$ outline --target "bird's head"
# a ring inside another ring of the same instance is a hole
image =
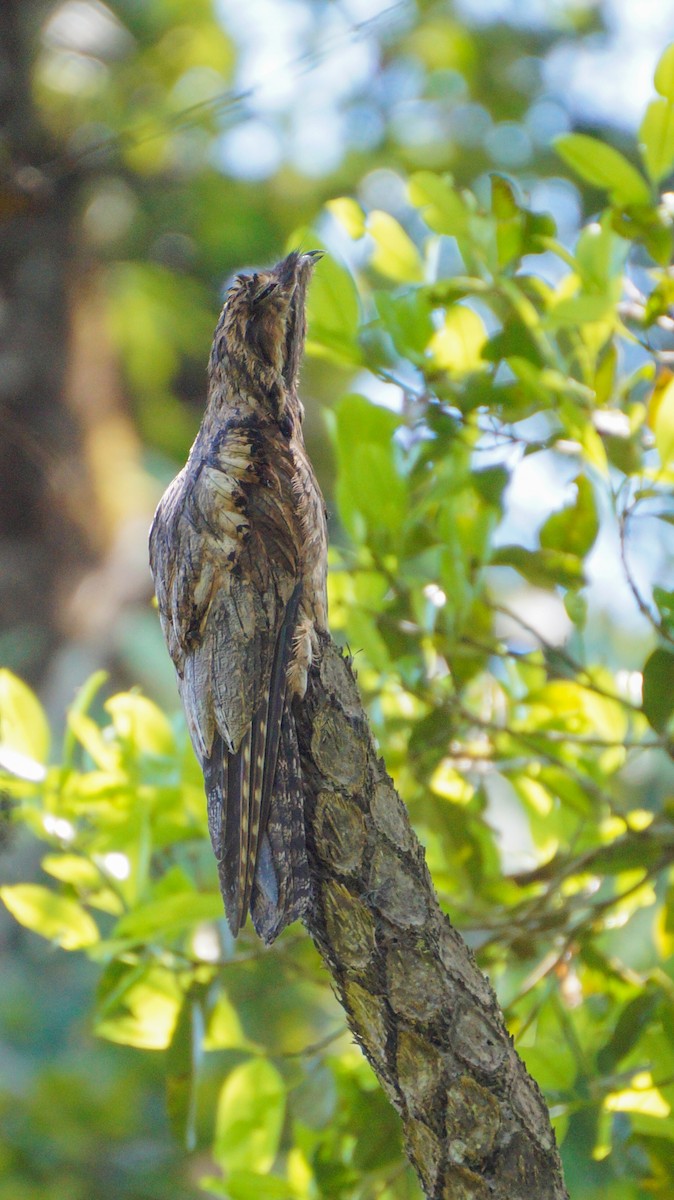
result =
[[[227,295],[215,333],[210,362],[212,383],[235,388],[272,405],[280,416],[288,399],[295,396],[306,330],[306,291],[315,263],[321,256],[321,251],[293,252],[271,269],[237,276]]]

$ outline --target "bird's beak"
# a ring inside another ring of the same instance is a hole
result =
[[[312,250],[305,253],[304,257],[310,258],[315,262],[317,262],[325,256],[325,252],[322,250]]]

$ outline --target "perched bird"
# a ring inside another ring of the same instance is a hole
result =
[[[204,417],[186,464],[160,499],[150,533],[150,559],[162,627],[175,668],[192,742],[204,773],[210,831],[229,925],[236,936],[250,909],[256,931],[268,943],[305,911],[310,898],[302,786],[292,701],[305,695],[308,668],[317,649],[317,631],[326,629],[327,534],[324,503],[304,446],[298,377],[306,330],[305,303],[308,284],[319,252],[291,253],[271,270],[238,276],[228,293],[216,328],[209,365],[208,401]]]

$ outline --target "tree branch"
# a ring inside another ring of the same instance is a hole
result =
[[[440,909],[420,845],[410,825],[408,816],[376,751],[351,668],[330,639],[325,637],[319,662],[312,669],[306,698],[297,711],[302,766],[307,788],[307,827],[315,900],[306,925],[333,979],[351,1028],[402,1121],[407,1152],[429,1200],[563,1200],[568,1197],[549,1116],[539,1088],[527,1072],[506,1029],[495,994],[470,951]]]

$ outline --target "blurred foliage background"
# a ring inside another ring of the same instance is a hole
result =
[[[0,738],[5,787],[0,1070],[1,1200],[225,1196],[409,1197],[419,1193],[402,1157],[397,1122],[355,1047],[302,930],[292,929],[267,953],[247,934],[234,947],[224,927],[206,829],[201,781],[188,748],[151,596],[145,539],[155,502],[187,453],[201,416],[209,340],[230,274],[302,244],[328,248],[312,286],[305,395],[307,440],[331,511],[333,632],[350,645],[381,748],[421,835],[442,901],[492,977],[518,1045],[552,1108],[573,1198],[671,1196],[674,1183],[674,927],[671,721],[674,701],[672,284],[673,61],[661,54],[674,31],[671,3],[490,3],[363,0],[109,0],[6,0],[0,11],[0,659]]]

